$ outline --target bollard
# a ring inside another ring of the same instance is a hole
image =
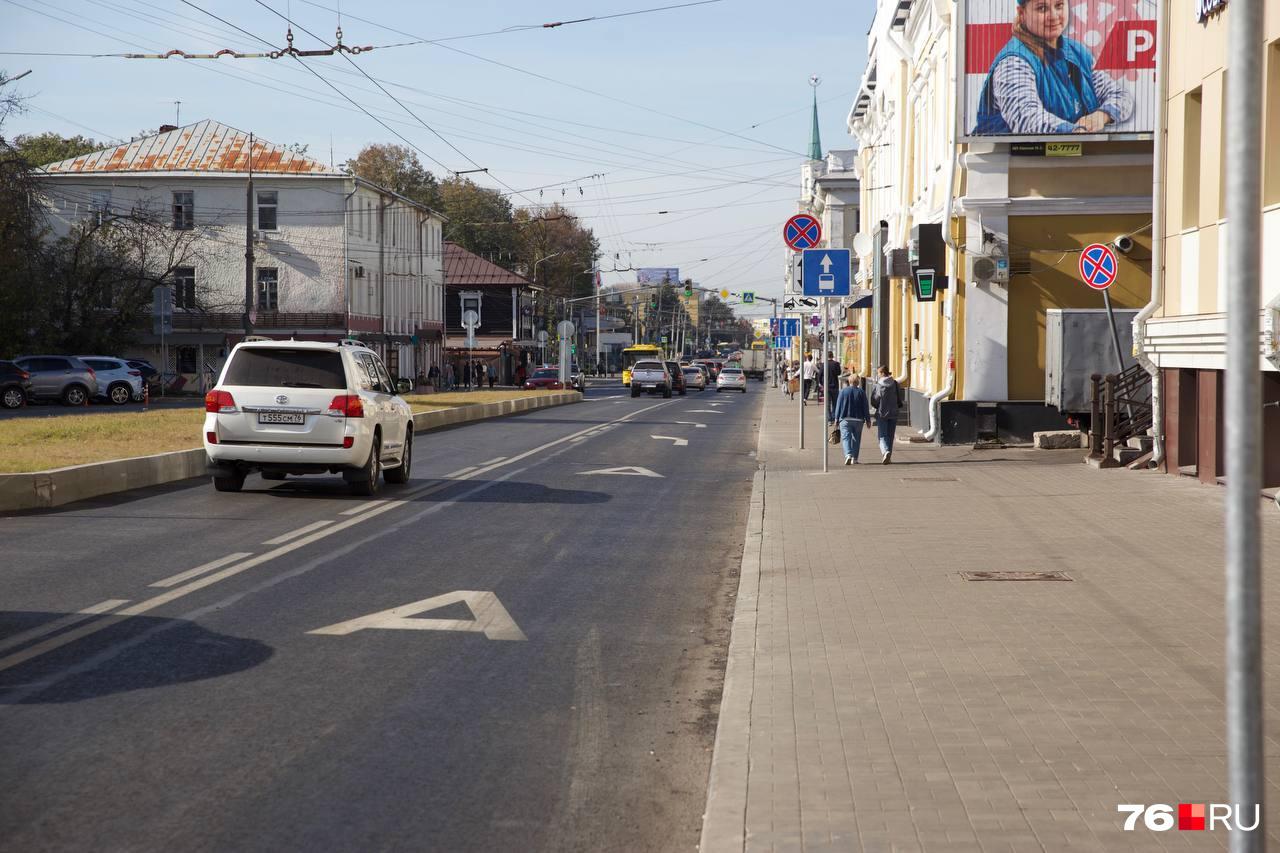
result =
[[[1102,376],[1096,373],[1091,375],[1091,411],[1090,434],[1090,448],[1089,457],[1093,459],[1100,459],[1102,455],[1102,418],[1101,403],[1102,391],[1101,386]]]

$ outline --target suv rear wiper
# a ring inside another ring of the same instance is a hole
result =
[[[324,386],[318,383],[302,382],[282,382],[281,387],[310,388],[323,388]]]

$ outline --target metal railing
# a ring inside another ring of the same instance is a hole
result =
[[[1135,437],[1147,434],[1153,425],[1153,412],[1151,398],[1151,376],[1141,365],[1136,364],[1118,374],[1092,374],[1091,381],[1090,459],[1102,467],[1117,467],[1121,464],[1116,457],[1116,449]]]

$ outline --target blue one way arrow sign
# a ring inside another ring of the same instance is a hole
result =
[[[849,296],[851,292],[851,264],[850,249],[805,249],[803,253],[803,292],[804,296],[837,297]]]

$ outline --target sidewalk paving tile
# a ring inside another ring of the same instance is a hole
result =
[[[713,766],[702,850],[1024,851],[1219,850],[1226,847],[1226,832],[1123,832],[1119,803],[1221,802],[1226,799],[1223,688],[1222,490],[1177,478],[1141,472],[1095,470],[1081,464],[1081,451],[983,450],[906,444],[902,427],[892,465],[880,465],[873,438],[863,444],[863,465],[844,467],[838,447],[830,447],[830,472],[822,474],[820,407],[807,408],[807,450],[796,448],[796,404],[765,388],[753,514],[732,643],[730,668]],[[1280,644],[1271,631],[1265,657],[1270,815],[1280,798]],[[1072,582],[970,582],[960,571],[1063,571]],[[1264,512],[1264,552],[1270,573],[1280,566],[1280,513]],[[1280,617],[1280,600],[1266,582],[1265,616]]]

